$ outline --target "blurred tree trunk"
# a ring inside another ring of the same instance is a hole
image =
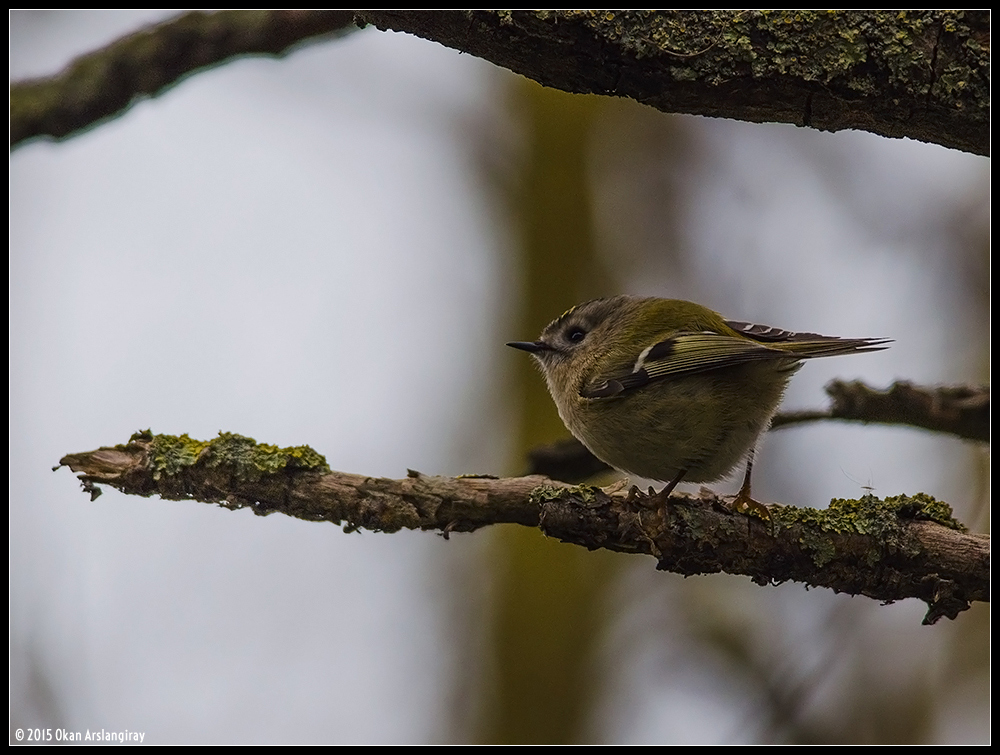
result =
[[[605,589],[614,572],[614,554],[592,553],[544,538],[540,531],[506,526],[497,535],[489,556],[496,586],[491,639],[495,666],[482,681],[487,686],[480,698],[486,702],[478,728],[480,741],[493,744],[565,744],[581,741],[600,682],[596,679],[593,662],[597,643],[606,622],[603,610]],[[510,187],[510,202],[520,235],[521,315],[511,338],[533,339],[549,321],[574,304],[609,289],[598,284],[603,275],[596,255],[587,159],[595,120],[604,103],[596,97],[573,96],[519,78],[514,84],[514,107],[525,129],[526,141],[521,168]],[[529,358],[517,359],[515,393],[520,427],[515,465],[522,465],[527,449],[567,435],[540,376]]]

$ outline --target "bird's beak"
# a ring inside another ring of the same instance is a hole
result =
[[[542,341],[537,341],[533,342],[509,342],[505,345],[534,354],[545,351],[551,351],[552,347]]]

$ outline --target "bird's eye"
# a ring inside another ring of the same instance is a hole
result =
[[[567,330],[566,335],[567,340],[573,343],[579,343],[583,341],[586,335],[586,331],[582,328],[578,326],[575,326]]]

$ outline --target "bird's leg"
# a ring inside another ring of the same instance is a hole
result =
[[[745,477],[742,486],[734,500],[732,507],[734,511],[741,513],[748,513],[753,512],[760,518],[769,522],[771,521],[771,516],[769,511],[765,505],[755,500],[751,496],[751,477],[755,448],[751,448],[748,457]]]
[[[665,506],[673,489],[680,483],[688,471],[682,468],[675,477],[658,493],[653,493],[651,487],[648,500],[651,507],[656,507]]]

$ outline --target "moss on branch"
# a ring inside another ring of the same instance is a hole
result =
[[[706,489],[696,496],[672,495],[666,502],[634,488],[627,493],[590,486],[573,486],[543,477],[495,478],[487,476],[439,477],[413,472],[399,480],[331,472],[324,458],[307,446],[279,448],[226,432],[210,442],[143,432],[137,433],[125,444],[65,456],[60,463],[74,470],[92,496],[96,485],[109,485],[127,494],[216,503],[230,509],[249,508],[261,516],[276,512],[308,520],[335,522],[349,531],[363,528],[384,533],[408,529],[436,530],[445,535],[503,523],[539,527],[546,535],[589,548],[654,555],[658,568],[687,575],[720,572],[746,575],[762,585],[791,580],[891,602],[913,596],[928,603],[927,624],[943,616],[953,618],[975,600],[989,600],[989,536],[968,534],[952,516],[950,507],[923,494],[885,499],[836,500],[825,510],[772,505],[770,523],[732,512],[728,503]]]

